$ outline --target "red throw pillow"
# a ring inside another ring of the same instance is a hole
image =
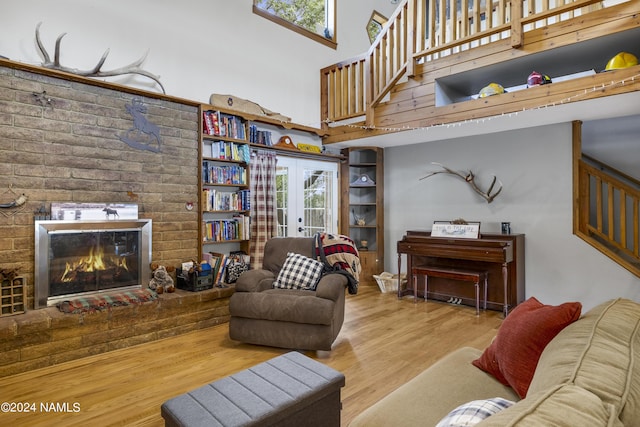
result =
[[[493,375],[498,381],[513,388],[516,393],[523,399],[526,395],[540,356],[547,344],[564,328],[579,318],[581,314],[581,302],[570,302],[555,306],[541,304],[536,298],[532,297],[517,306],[513,310],[504,320],[499,329],[496,337],[479,358],[473,361],[473,365]]]

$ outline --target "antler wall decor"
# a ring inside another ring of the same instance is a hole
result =
[[[130,74],[138,74],[149,78],[155,81],[161,88],[162,92],[166,94],[164,87],[157,76],[139,67],[146,58],[148,52],[141,58],[126,66],[117,69],[106,71],[100,71],[110,51],[108,48],[93,69],[87,70],[81,70],[60,65],[60,46],[62,38],[67,34],[65,33],[60,34],[56,40],[55,47],[54,60],[52,61],[41,40],[39,30],[42,22],[39,22],[36,27],[36,39],[37,47],[44,59],[42,66],[46,68],[62,71],[86,77],[109,77]]]
[[[501,181],[494,175],[491,183],[487,191],[485,192],[480,189],[475,182],[475,176],[470,169],[466,174],[455,171],[439,163],[433,162],[431,163],[442,168],[444,170],[438,171],[434,171],[423,177],[419,180],[425,179],[434,175],[444,173],[454,175],[462,179],[471,185],[471,187],[489,203],[491,203],[494,199],[501,191],[503,187]],[[495,193],[491,194],[497,181],[499,183],[499,187]]]

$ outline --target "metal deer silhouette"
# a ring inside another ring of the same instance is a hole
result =
[[[141,68],[140,67],[146,58],[148,51],[144,56],[130,64],[114,70],[102,71],[101,69],[110,51],[108,48],[93,69],[87,70],[81,70],[64,66],[60,64],[60,46],[62,38],[67,34],[65,33],[60,34],[56,40],[54,57],[53,62],[42,42],[40,36],[40,27],[43,22],[39,22],[36,27],[35,37],[38,49],[44,60],[42,66],[46,68],[62,71],[86,77],[109,77],[130,74],[138,74],[149,78],[155,81],[161,88],[162,92],[166,94],[164,87],[157,76]]]
[[[155,152],[160,152],[162,144],[160,133],[160,128],[155,124],[149,121],[144,115],[147,111],[147,108],[139,98],[133,98],[130,105],[125,105],[125,109],[133,117],[133,127],[123,134],[119,135],[119,139],[133,148]]]
[[[491,183],[487,191],[485,192],[480,189],[475,182],[475,176],[471,170],[466,173],[457,172],[439,163],[433,162],[431,164],[441,167],[443,170],[431,172],[419,180],[425,179],[434,175],[444,173],[456,176],[462,179],[474,188],[472,189],[480,195],[490,204],[501,191],[503,187],[501,181],[494,175]],[[495,193],[491,194],[497,181],[499,183],[499,187]]]

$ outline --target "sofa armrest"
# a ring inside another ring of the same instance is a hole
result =
[[[341,294],[344,294],[348,281],[346,277],[340,274],[325,274],[320,280],[316,288],[316,296],[322,298],[337,301]]]
[[[235,288],[236,292],[261,292],[272,287],[272,284],[276,277],[275,277],[274,273],[268,270],[260,269],[255,270],[249,270],[242,273],[236,282]]]

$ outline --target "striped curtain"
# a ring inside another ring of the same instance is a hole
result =
[[[277,234],[276,197],[276,165],[277,161],[275,153],[261,150],[252,151],[250,165],[250,213],[251,224],[250,249],[251,269],[258,269],[262,267],[265,243]]]

